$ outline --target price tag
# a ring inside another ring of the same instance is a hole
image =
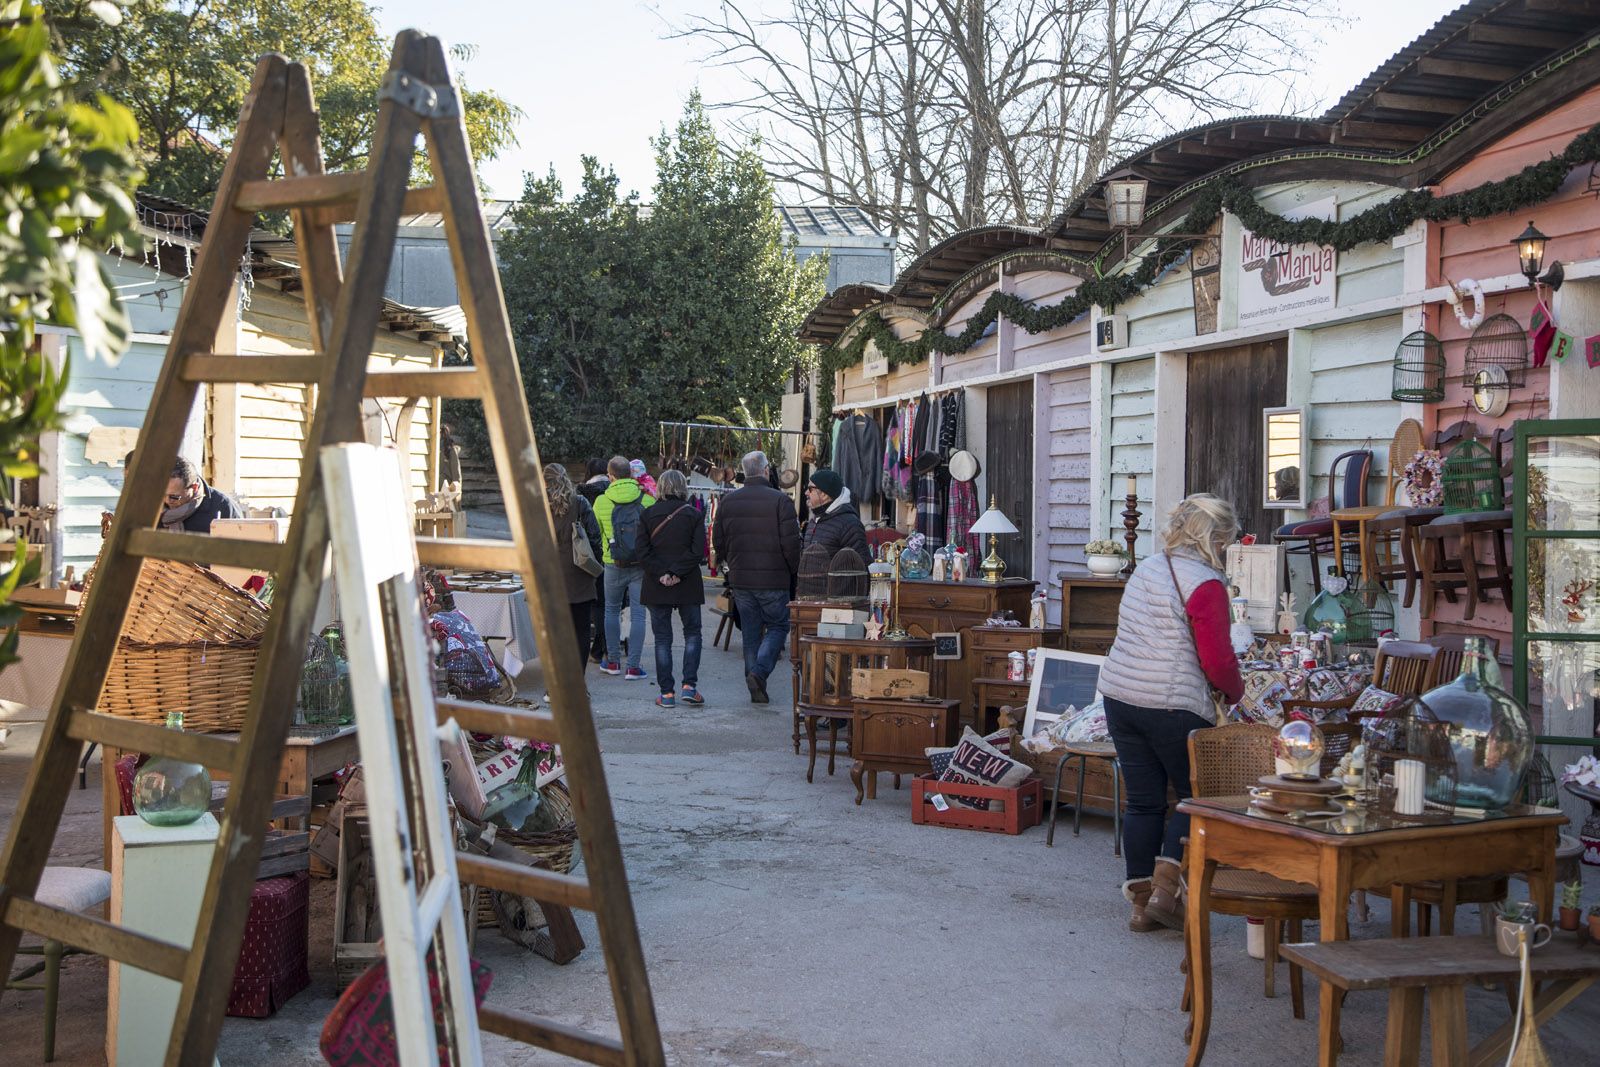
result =
[[[942,794],[932,794],[928,799],[940,813],[948,811],[950,806]]]

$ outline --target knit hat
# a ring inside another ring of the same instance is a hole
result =
[[[811,473],[809,484],[822,492],[831,499],[838,499],[844,488],[843,478],[834,470],[829,468],[818,468]]]
[[[646,475],[647,471],[645,463],[640,459],[634,459],[630,461],[630,471],[635,480]]]

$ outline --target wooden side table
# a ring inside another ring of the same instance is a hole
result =
[[[1072,569],[1059,572],[1062,589],[1061,625],[1065,635],[1065,648],[1070,651],[1099,655],[1108,654],[1116,635],[1118,615],[1126,582],[1122,578],[1091,575],[1085,570]]]
[[[809,748],[807,781],[812,782],[817,755],[817,719],[829,719],[828,774],[833,775],[838,747],[838,724],[854,717],[852,674],[855,669],[876,668],[922,670],[934,673],[933,641],[915,639],[902,641],[824,638],[816,636],[801,637],[800,701],[796,704],[795,715],[804,722]]]
[[[1041,629],[1023,627],[975,626],[970,631],[965,657],[973,678],[972,687],[973,704],[972,727],[981,734],[986,732],[989,709],[1010,705],[1019,707],[1027,705],[1029,681],[1012,682],[1006,678],[1010,652],[1041,648],[1058,649],[1065,648],[1065,633],[1059,628],[1048,627]]]
[[[852,754],[856,757],[850,774],[857,790],[856,805],[862,804],[864,776],[866,797],[876,799],[876,784],[879,771],[893,772],[897,789],[901,774],[925,773],[930,769],[925,748],[956,745],[959,733],[960,701],[949,699],[858,698],[854,702],[855,713],[852,728]]]

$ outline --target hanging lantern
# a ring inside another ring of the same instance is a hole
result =
[[[1521,272],[1532,286],[1542,269],[1545,250],[1548,238],[1530,222],[1524,232],[1515,238],[1511,242],[1517,249]]]

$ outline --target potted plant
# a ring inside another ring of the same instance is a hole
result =
[[[1589,934],[1592,940],[1600,943],[1600,905],[1595,905],[1590,908],[1588,913],[1587,920]]]
[[[1561,930],[1574,931],[1579,930],[1581,913],[1581,883],[1576,880],[1563,884],[1559,910],[1559,926]]]
[[[1114,576],[1122,570],[1126,562],[1126,551],[1114,541],[1107,539],[1090,541],[1085,547],[1087,569],[1092,574],[1103,576]]]

